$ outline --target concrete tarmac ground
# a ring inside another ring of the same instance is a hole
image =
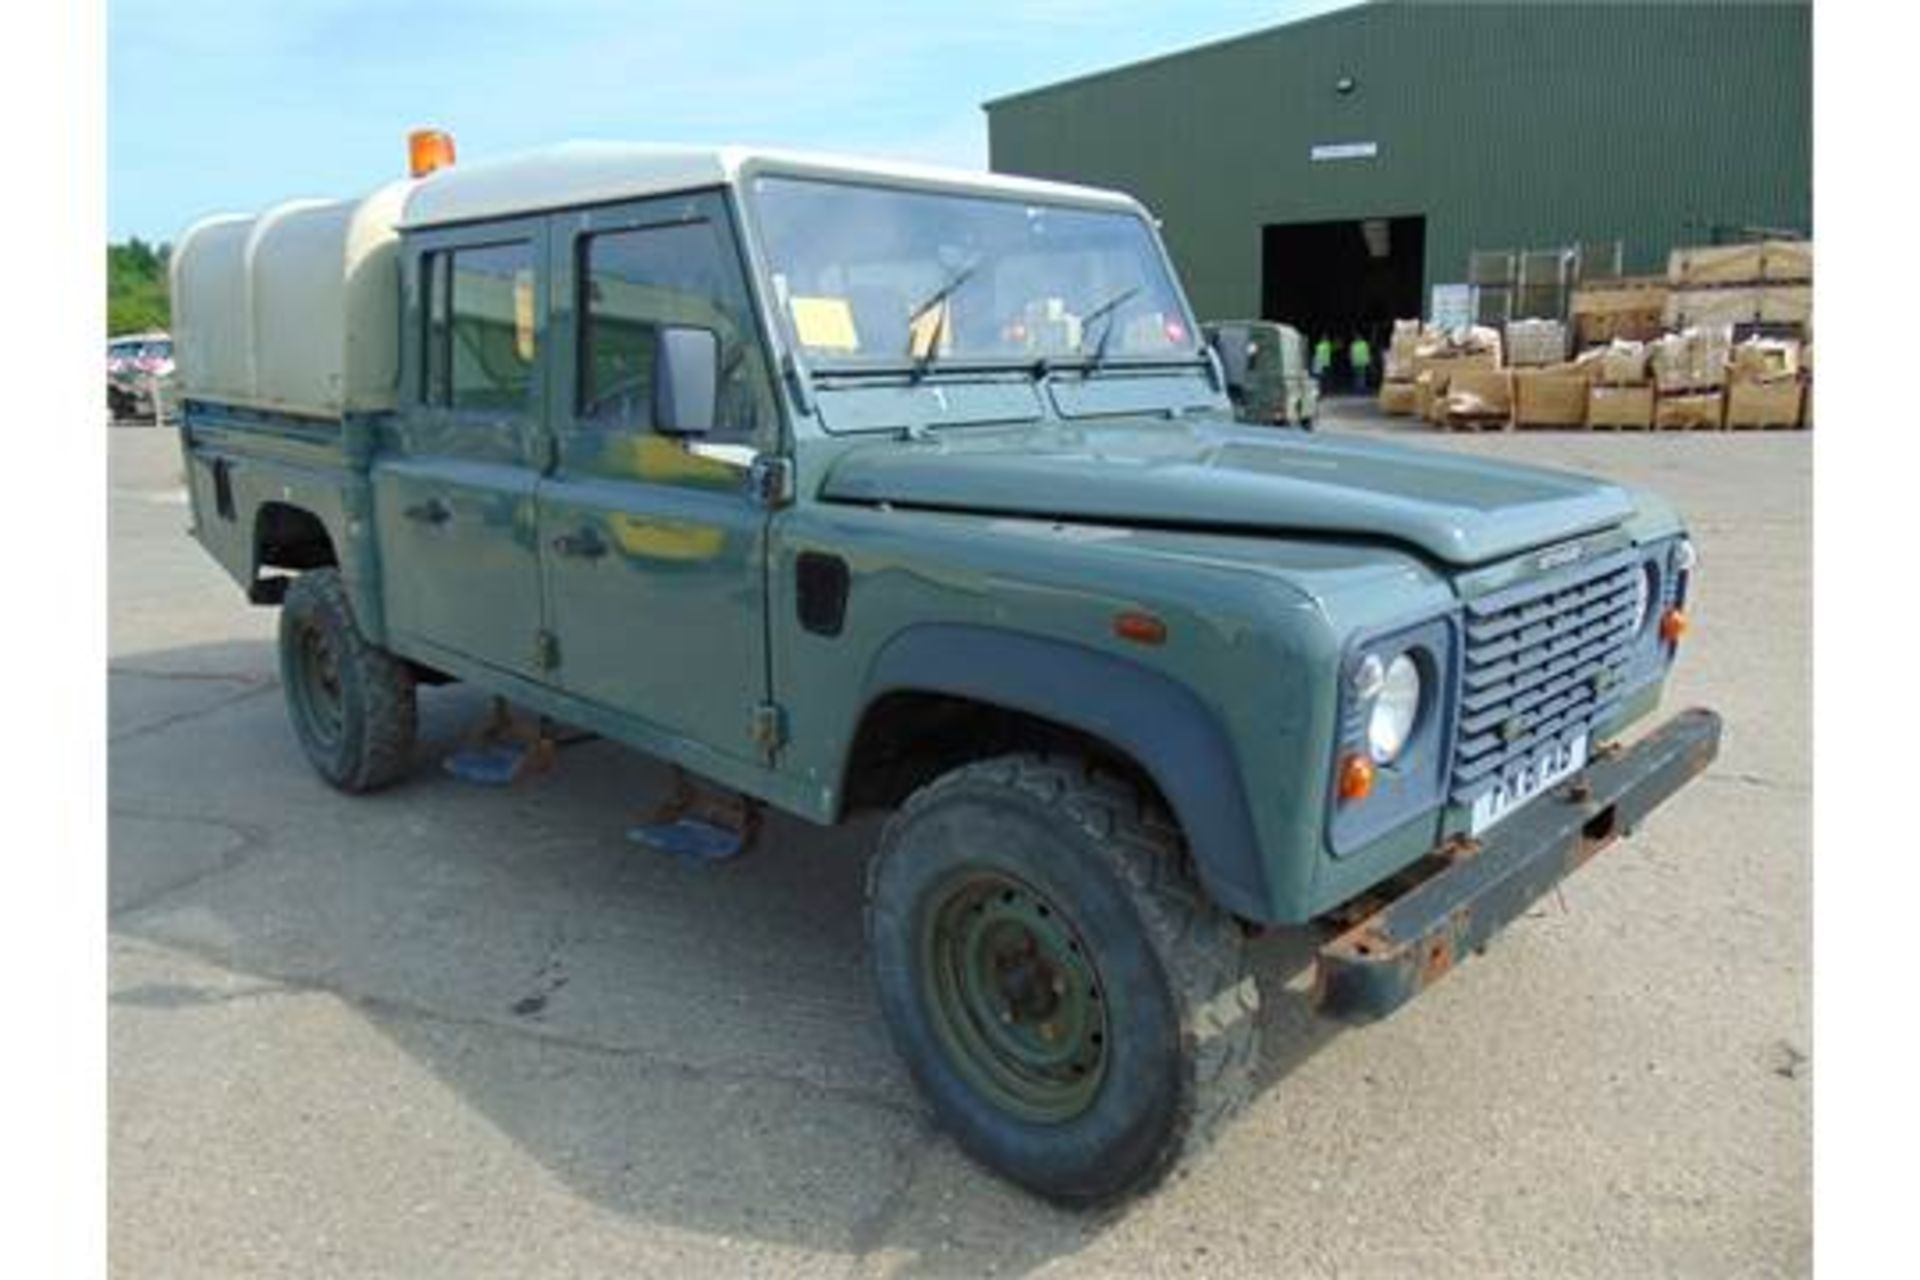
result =
[[[863,963],[857,886],[875,826],[829,831],[775,817],[758,853],[733,864],[695,869],[641,850],[622,835],[663,791],[663,769],[601,740],[564,747],[555,772],[506,791],[460,784],[433,763],[486,705],[472,689],[426,691],[419,769],[404,786],[361,800],[332,793],[306,765],[284,720],[273,646],[276,612],[252,607],[188,537],[176,436],[165,428],[111,432],[110,1250],[114,1274],[130,1276],[961,1275],[1799,1275],[1810,1269],[1810,436],[1417,433],[1332,402],[1322,429],[1402,432],[1439,447],[1581,469],[1659,490],[1690,517],[1701,552],[1694,621],[1667,707],[1715,705],[1728,723],[1722,757],[1708,775],[1421,999],[1374,1028],[1335,1031],[1304,1010],[1305,942],[1283,935],[1258,944],[1265,1004],[1260,1096],[1200,1162],[1153,1196],[1102,1216],[1055,1211],[979,1171],[935,1130],[886,1042]]]

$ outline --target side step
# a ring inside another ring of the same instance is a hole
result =
[[[463,745],[445,758],[442,765],[449,774],[466,782],[491,786],[509,786],[523,778],[552,769],[557,743],[556,726],[545,717],[517,716],[504,698],[495,698],[488,718],[471,734]]]
[[[708,864],[730,860],[752,849],[762,826],[762,805],[757,801],[698,779],[677,766],[673,770],[673,788],[655,813],[652,822],[629,829],[628,839],[647,848],[691,863]]]

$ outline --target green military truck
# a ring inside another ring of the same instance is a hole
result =
[[[320,776],[345,793],[396,784],[414,766],[417,689],[466,681],[541,716],[651,752],[729,801],[698,821],[743,841],[763,804],[821,825],[886,811],[864,903],[878,1003],[897,1048],[945,1129],[987,1166],[1066,1204],[1105,1203],[1151,1186],[1251,1094],[1259,996],[1246,962],[1250,937],[1277,926],[1319,929],[1315,998],[1327,1017],[1364,1022],[1409,1000],[1704,768],[1718,748],[1718,717],[1689,710],[1622,745],[1655,708],[1684,630],[1694,555],[1677,515],[1654,496],[1576,476],[1376,442],[1241,425],[1148,214],[1127,195],[1022,179],[766,151],[594,144],[441,169],[350,201],[297,203],[193,226],[171,260],[193,534],[258,604],[280,607],[281,670],[294,734]]]
[[[1229,398],[1240,421],[1272,425],[1294,425],[1312,429],[1318,406],[1318,387],[1309,369],[1304,335],[1290,326],[1266,320],[1215,321],[1204,325],[1205,334],[1220,363]]]

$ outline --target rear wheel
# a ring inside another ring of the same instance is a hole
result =
[[[1250,1095],[1258,1000],[1237,922],[1207,904],[1189,875],[1179,835],[1152,804],[1120,781],[1091,773],[1081,759],[1021,754],[961,767],[916,792],[888,824],[869,876],[868,927],[879,994],[893,1041],[945,1127],[974,1158],[1038,1193],[1074,1205],[1095,1205],[1146,1190],[1207,1139]]]
[[[290,585],[284,598],[279,630],[280,669],[290,716],[300,744],[317,771],[332,785],[347,792],[366,792],[390,784],[406,771],[414,741],[417,718],[414,676],[408,665],[368,641],[358,632],[338,569],[325,568],[306,571]]]

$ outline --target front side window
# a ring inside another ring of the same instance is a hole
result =
[[[467,411],[524,412],[530,407],[536,351],[535,289],[532,245],[522,242],[438,251],[427,255],[423,263],[426,326],[423,398],[426,403]]]
[[[730,242],[713,222],[701,220],[583,236],[578,249],[580,338],[577,416],[584,424],[618,430],[643,431],[652,429],[655,348],[663,326],[709,329],[719,339],[720,367],[715,425],[710,437],[722,441],[757,441],[773,421],[772,392],[742,274]]]
[[[1194,357],[1198,340],[1164,258],[1143,218],[1133,212],[780,177],[761,177],[753,185],[771,288],[797,342],[817,367],[883,365],[932,359],[1003,361]]]

